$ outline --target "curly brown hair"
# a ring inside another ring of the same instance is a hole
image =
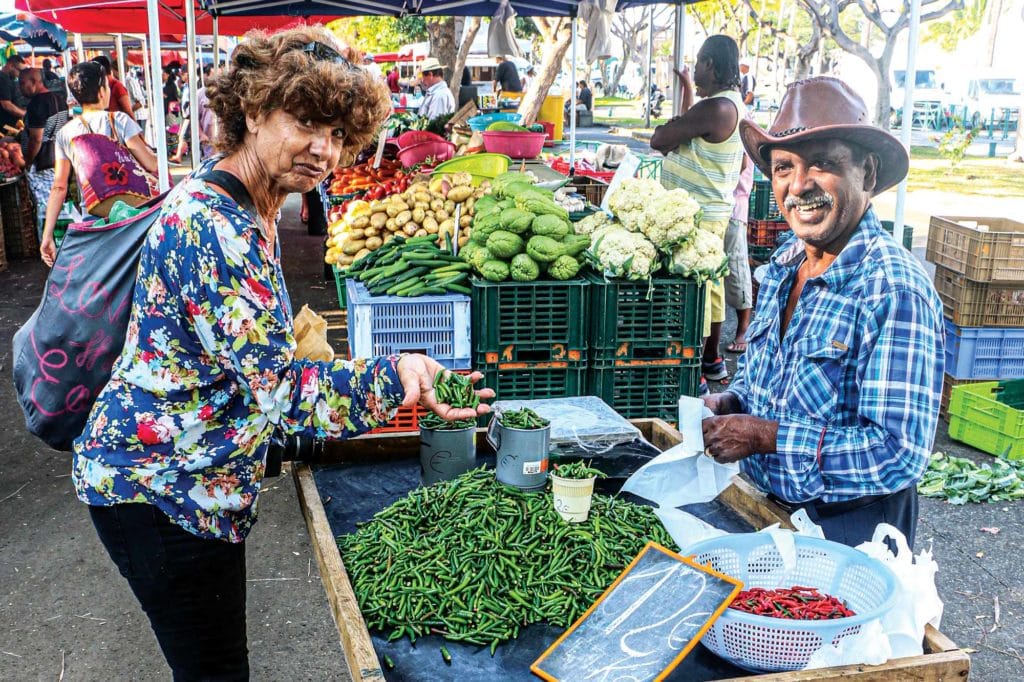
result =
[[[347,63],[317,58],[303,50],[311,43],[334,46],[334,37],[320,26],[304,26],[271,34],[261,31],[250,31],[234,50],[229,67],[216,77],[206,82],[210,108],[221,121],[215,147],[230,154],[242,146],[247,131],[246,115],[257,117],[281,108],[297,118],[332,124],[339,123],[345,132],[341,161],[343,165],[351,163],[357,153],[369,144],[391,111],[388,87],[367,71]]]

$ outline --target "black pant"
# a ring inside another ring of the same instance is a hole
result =
[[[846,502],[828,504],[812,502],[784,506],[792,511],[801,508],[805,509],[810,519],[822,527],[826,539],[854,547],[863,542],[870,541],[877,525],[884,522],[898,528],[906,537],[909,547],[913,550],[918,516],[918,501],[916,485],[911,486],[892,494],[859,499]],[[889,543],[891,550],[896,551],[895,545]]]
[[[154,506],[142,502],[104,507],[89,507],[92,520],[101,540],[120,572],[127,580],[146,614],[176,681],[211,680],[247,680],[249,676],[245,611],[245,563],[244,544],[199,538],[171,523],[167,516]]]

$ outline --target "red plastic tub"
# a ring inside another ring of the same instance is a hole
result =
[[[400,149],[404,149],[420,143],[431,142],[446,142],[445,138],[437,134],[426,131],[416,130],[412,130],[401,134],[396,139],[398,145]]]
[[[401,150],[398,155],[399,162],[406,168],[412,167],[429,159],[433,159],[437,163],[451,159],[454,155],[455,145],[446,141],[439,142],[424,142],[410,146]]]
[[[546,135],[542,132],[520,132],[486,131],[483,133],[484,145],[486,152],[504,154],[512,158],[525,159],[536,158],[542,151]]]

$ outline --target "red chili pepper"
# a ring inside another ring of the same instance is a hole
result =
[[[769,590],[762,588],[753,588],[740,592],[729,607],[757,615],[780,618],[814,620],[821,620],[854,616],[854,612],[848,608],[838,599],[832,596],[823,594],[814,588],[795,586],[788,589],[784,588]]]

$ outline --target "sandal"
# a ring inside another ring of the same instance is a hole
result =
[[[726,346],[725,350],[730,353],[737,354],[741,354],[745,352],[747,348],[747,342],[743,341],[735,341]]]

